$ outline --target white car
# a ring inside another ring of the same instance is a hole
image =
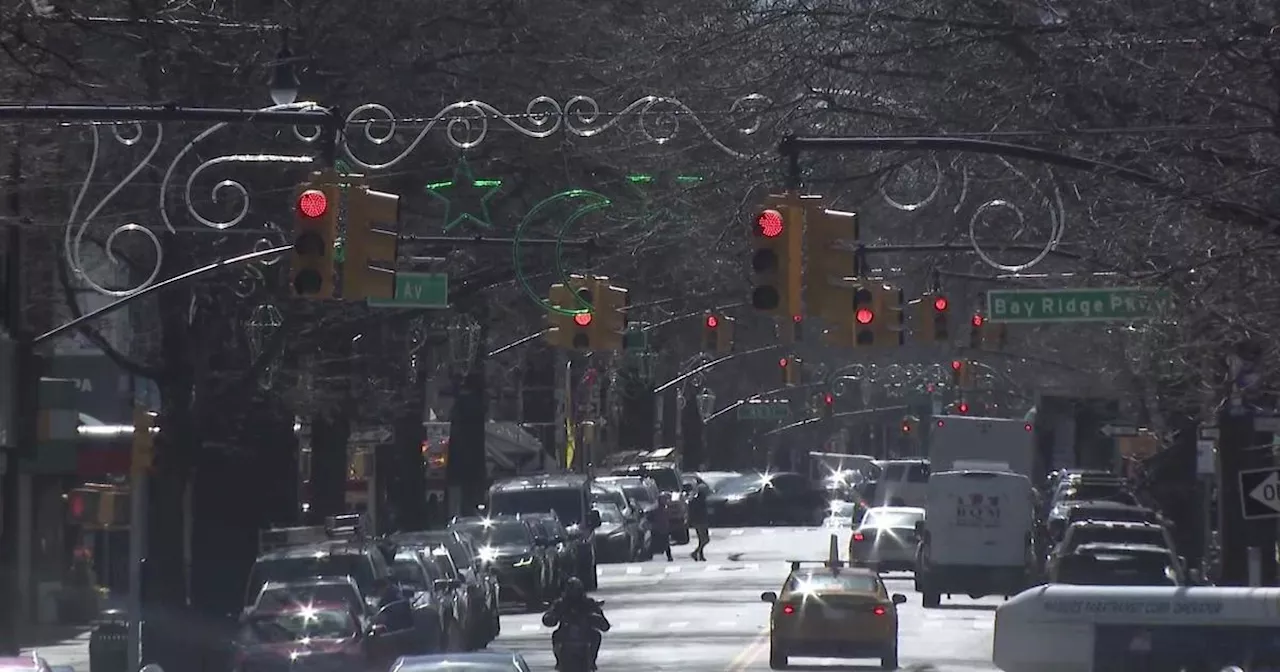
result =
[[[918,543],[917,524],[925,520],[925,509],[918,507],[886,507],[869,508],[851,535],[849,545],[849,556],[851,560],[875,566],[881,571],[914,570]]]

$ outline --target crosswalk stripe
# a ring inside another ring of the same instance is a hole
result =
[[[730,536],[739,536],[744,534],[746,530],[742,529],[735,529],[730,531]]]
[[[629,575],[640,574],[643,570],[643,566],[637,565],[630,565],[626,567],[626,573]]]
[[[706,566],[705,571],[710,572],[718,571],[721,569],[721,565],[716,564],[714,565],[710,565]]]
[[[681,571],[682,567],[679,565],[670,565],[665,568],[665,573],[670,574],[676,573]]]
[[[673,622],[669,624],[669,629],[681,629],[689,626],[691,623],[682,621],[683,622]]]

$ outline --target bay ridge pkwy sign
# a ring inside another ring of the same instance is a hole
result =
[[[1129,321],[1149,319],[1157,314],[1161,306],[1172,298],[1166,290],[1129,287],[1125,288],[1039,289],[991,290],[987,292],[986,318],[993,323],[1099,322],[1112,321]]]

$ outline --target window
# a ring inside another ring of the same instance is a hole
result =
[[[353,585],[341,583],[321,583],[303,586],[285,586],[264,590],[258,599],[255,607],[260,610],[272,612],[296,609],[304,605],[318,603],[343,603],[355,609],[363,609],[360,595]]]
[[[508,520],[491,523],[487,525],[480,523],[469,523],[458,525],[458,529],[478,540],[482,546],[498,546],[521,545],[527,546],[532,544],[532,535],[527,525],[521,521]]]
[[[843,572],[839,573],[815,571],[793,573],[784,587],[784,592],[817,592],[825,590],[840,590],[853,592],[872,593],[880,592],[878,582],[874,577],[862,574]]]
[[[881,509],[870,509],[866,514],[862,522],[862,527],[913,529],[916,523],[924,519],[923,512],[886,511]]]
[[[502,490],[490,495],[490,510],[495,514],[548,513],[553,512],[567,525],[581,524],[585,510],[585,501],[581,490],[574,488],[544,488],[517,490]]]
[[[351,613],[345,609],[305,609],[253,617],[241,631],[240,640],[254,643],[282,643],[311,638],[320,639],[340,639],[356,636],[358,629],[357,624]]]
[[[437,547],[430,551],[428,556],[438,571],[441,578],[452,580],[459,579],[459,573],[451,557],[446,549],[442,547]]]
[[[907,473],[907,481],[913,483],[927,483],[930,475],[930,465],[922,462],[910,464]]]
[[[390,567],[395,582],[420,590],[426,589],[428,578],[424,573],[423,568],[416,559],[410,556],[402,555],[396,558],[396,562]]]
[[[268,581],[293,582],[320,576],[351,576],[364,594],[373,594],[376,578],[372,562],[365,554],[346,553],[332,554],[321,550],[313,555],[308,555],[260,560],[255,564],[251,572],[249,586],[249,595],[255,596]]]
[[[624,486],[624,491],[629,497],[638,502],[645,503],[652,503],[656,502],[654,495],[648,488],[642,485],[631,485],[629,486]]]
[[[624,522],[624,518],[621,512],[616,506],[608,505],[604,505],[597,508],[600,513],[602,523],[606,525],[619,525]]]
[[[1163,531],[1157,528],[1124,528],[1100,526],[1082,526],[1073,529],[1070,536],[1071,546],[1090,543],[1141,544],[1163,547],[1167,545]]]

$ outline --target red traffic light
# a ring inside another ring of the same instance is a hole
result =
[[[800,324],[803,320],[803,316],[798,314],[792,316],[793,323]]]
[[[299,197],[298,202],[298,211],[304,216],[310,218],[317,218],[325,215],[328,209],[328,202],[327,197],[324,192],[312,189],[304,191]]]
[[[867,325],[872,323],[874,319],[874,313],[872,310],[865,308],[859,308],[855,314],[855,320],[862,325]]]
[[[901,431],[904,433],[911,433],[911,426],[909,422],[904,421],[901,426]]]
[[[83,517],[85,512],[85,503],[83,495],[79,493],[72,493],[69,497],[69,507],[71,515],[74,519],[79,519]]]
[[[951,363],[951,367],[953,371],[960,371],[963,367],[963,362],[959,360],[953,360]]]
[[[978,314],[975,314],[972,319],[971,322],[974,327],[982,327],[985,321],[982,315]]]
[[[1024,424],[1024,430],[1028,432],[1029,432],[1033,431],[1034,427],[1031,423],[1028,423]]]
[[[786,368],[789,364],[789,358],[781,358],[777,361],[780,368]]]
[[[966,402],[961,402],[957,407],[958,412],[962,414],[967,414],[969,411],[969,406]]]
[[[713,329],[717,328],[719,324],[719,319],[714,315],[710,315],[706,317],[706,321],[705,323],[707,328]]]
[[[942,312],[946,311],[949,306],[948,300],[944,297],[936,297],[934,300],[934,307],[935,311]]]
[[[573,318],[574,323],[582,327],[588,327],[592,322],[593,318],[591,312],[581,312],[575,314]]]
[[[774,238],[779,236],[783,233],[784,227],[784,218],[780,212],[772,209],[762,211],[757,219],[756,226],[758,235],[767,238]]]
[[[824,394],[823,399],[824,404],[829,407],[834,405],[834,395],[828,392]]]

